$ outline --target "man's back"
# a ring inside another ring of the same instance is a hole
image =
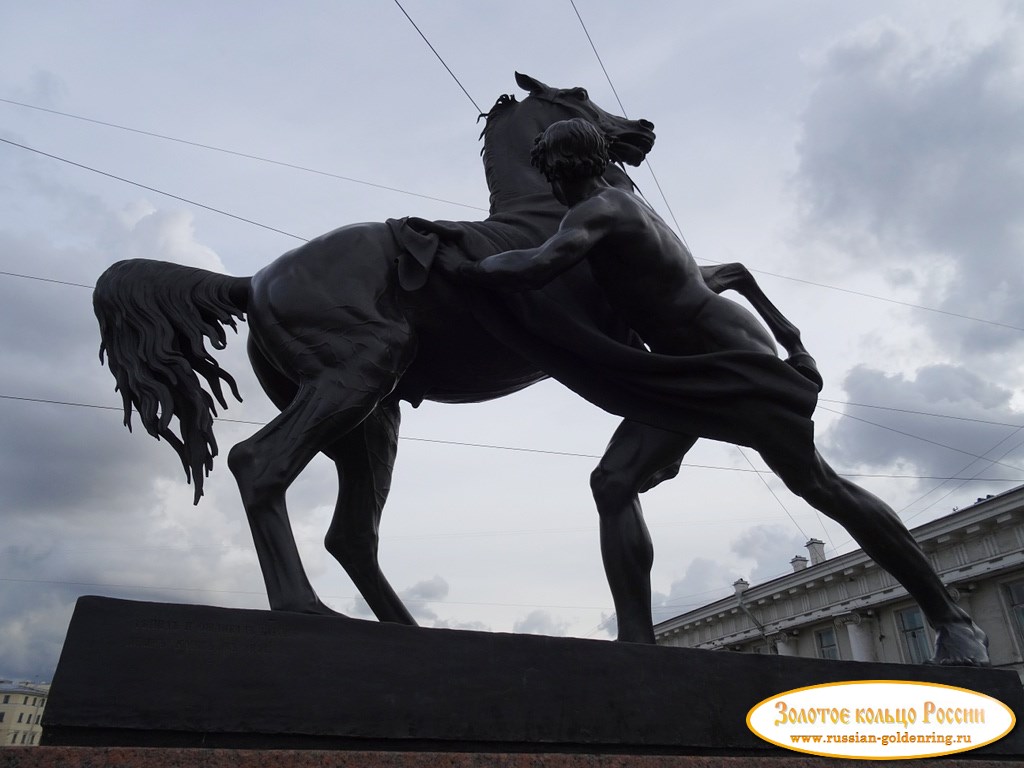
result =
[[[756,318],[739,305],[717,295],[705,285],[698,266],[687,248],[661,217],[635,195],[619,189],[602,187],[572,208],[566,218],[567,227],[579,226],[589,230],[592,240],[587,258],[594,276],[613,306],[630,324],[653,351],[674,354],[697,354],[716,351],[744,349],[775,354],[774,342]]]

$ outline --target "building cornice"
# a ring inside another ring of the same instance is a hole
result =
[[[1024,515],[1024,486],[1021,486],[914,528],[911,532],[926,553],[983,536],[1000,527],[1020,521]],[[858,578],[879,567],[863,551],[859,549],[745,589],[742,600],[750,609],[825,587],[834,582]],[[908,597],[906,590],[894,581],[859,598],[842,600],[821,609],[806,611],[765,625],[766,632],[777,632],[846,612],[870,610]],[[940,576],[948,586],[969,584],[970,580],[1024,567],[1024,540],[1016,552],[991,554],[986,557],[940,570]],[[736,595],[729,596],[655,625],[655,636],[671,635],[735,614],[739,610]],[[757,629],[730,634],[715,641],[714,645],[738,643],[761,635]]]

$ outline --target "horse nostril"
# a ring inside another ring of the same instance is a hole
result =
[[[643,127],[649,130],[653,130],[654,126],[652,122],[642,119],[637,122]]]

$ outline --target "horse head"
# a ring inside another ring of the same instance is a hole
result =
[[[584,88],[578,87],[562,89],[551,87],[529,76],[516,72],[516,83],[529,93],[530,97],[559,107],[567,114],[556,119],[584,118],[603,131],[609,142],[609,152],[612,160],[636,166],[641,163],[652,148],[655,140],[654,124],[646,120],[633,120],[609,113],[593,102]]]

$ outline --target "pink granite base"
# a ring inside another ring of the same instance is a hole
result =
[[[865,760],[841,760],[804,756],[788,753],[773,757],[647,756],[538,753],[536,754],[290,750],[256,750],[92,747],[0,747],[0,768],[816,768],[826,766],[876,768],[882,763]],[[1006,768],[1013,763],[1005,761],[960,759],[956,758],[915,760],[907,764],[924,768]]]

